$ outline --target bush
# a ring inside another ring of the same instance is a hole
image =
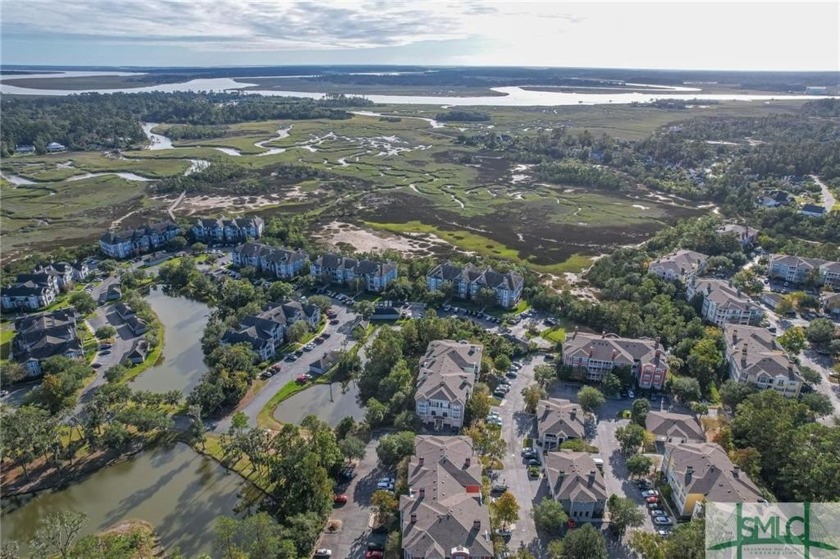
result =
[[[116,335],[117,331],[112,325],[106,325],[99,328],[95,331],[95,337],[101,340],[110,338]]]

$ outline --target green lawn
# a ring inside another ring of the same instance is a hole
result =
[[[565,341],[566,337],[566,330],[559,326],[557,326],[546,330],[540,333],[540,337],[554,343],[560,343]]]

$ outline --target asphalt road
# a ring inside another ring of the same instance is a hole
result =
[[[356,474],[349,484],[339,485],[336,492],[347,495],[348,501],[345,505],[335,506],[329,520],[340,521],[341,529],[335,532],[324,531],[315,548],[326,548],[332,550],[332,557],[337,559],[352,558],[363,559],[369,541],[384,544],[388,534],[372,534],[369,527],[372,513],[376,510],[371,504],[371,498],[376,489],[377,481],[386,475],[393,476],[394,472],[383,469],[379,464],[375,450],[380,438],[376,436],[367,444],[365,456],[358,463],[355,470]]]

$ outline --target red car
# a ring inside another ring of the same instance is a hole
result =
[[[650,496],[645,499],[646,503],[658,503],[659,501],[658,497],[656,496]]]
[[[334,319],[330,320],[330,322],[331,325],[336,325],[340,323],[341,322],[337,319]]]
[[[311,380],[311,376],[307,374],[304,374],[297,376],[296,381],[299,383],[305,383]]]
[[[347,495],[343,494],[335,494],[333,498],[333,503],[336,504],[343,504],[347,503],[348,499]]]
[[[368,551],[364,554],[365,559],[382,559],[384,554],[380,551]]]

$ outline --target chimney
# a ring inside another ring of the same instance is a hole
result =
[[[658,335],[655,339],[655,343],[654,348],[657,349],[659,348],[660,342],[661,341],[659,336]]]
[[[420,499],[424,499],[425,497],[425,488],[420,488],[419,491],[419,497]]]
[[[570,412],[570,418],[573,422],[576,418],[576,414],[577,410],[576,408],[572,408]]]
[[[469,468],[471,464],[471,458],[469,457],[468,456],[465,460],[465,468]]]
[[[416,513],[412,513],[410,516],[410,522],[412,523],[416,523],[417,521],[417,517]]]
[[[733,468],[733,477],[738,478],[739,478],[740,472],[740,468],[738,465],[734,465]]]
[[[475,519],[473,523],[473,529],[479,531],[480,531],[481,523],[481,522],[479,519]]]
[[[789,376],[793,376],[794,372],[794,362],[791,360],[789,360],[788,363],[788,372]]]
[[[741,362],[742,366],[746,366],[747,358],[747,345],[745,344],[742,349]]]
[[[737,329],[733,329],[732,334],[732,343],[733,345],[737,343],[738,336],[737,335],[738,332]]]
[[[602,339],[605,339],[606,337],[606,330],[602,330]]]
[[[424,464],[424,457],[420,456],[418,460],[419,465],[421,468]]]
[[[589,473],[588,480],[588,485],[590,485],[590,486],[594,484],[596,474],[596,470],[592,469]]]
[[[614,361],[617,355],[617,350],[615,349],[613,349],[612,354],[611,361]]]
[[[593,351],[594,351],[592,346],[590,344],[589,353],[589,358],[592,358],[593,356]]]
[[[575,339],[578,332],[578,328],[579,327],[575,326],[572,336],[572,340],[574,340]]]
[[[684,485],[687,486],[691,483],[693,476],[693,466],[687,466],[685,473],[685,478]]]

